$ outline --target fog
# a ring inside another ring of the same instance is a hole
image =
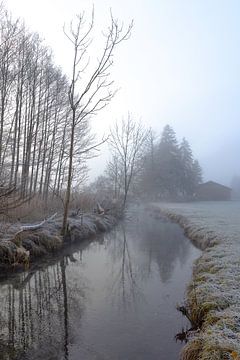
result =
[[[240,109],[239,105],[240,55],[239,47],[240,39],[240,30],[239,17],[240,5],[238,1],[208,0],[196,1],[162,0],[158,1],[116,0],[95,0],[95,17],[99,32],[106,27],[110,6],[114,15],[127,24],[133,17],[134,27],[130,40],[124,42],[115,54],[112,76],[119,91],[109,106],[92,120],[92,128],[99,138],[108,133],[109,126],[112,122],[125,116],[129,111],[147,127],[152,127],[159,135],[166,124],[172,126],[179,140],[184,136],[188,139],[195,156],[199,161],[203,169],[204,180],[214,180],[229,186],[233,175],[239,174],[239,121]],[[56,62],[69,74],[72,60],[67,41],[62,32],[62,25],[82,10],[91,11],[92,1],[60,0],[34,2],[30,0],[9,0],[4,3],[13,15],[24,19],[28,28],[41,34],[45,41],[53,50]],[[105,145],[99,157],[90,161],[90,180],[101,173],[109,156]]]

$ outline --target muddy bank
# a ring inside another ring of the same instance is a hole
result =
[[[6,224],[2,226],[0,233],[0,268],[1,272],[14,271],[25,269],[29,267],[31,263],[42,256],[61,250],[64,246],[89,239],[103,232],[110,230],[117,223],[117,217],[112,215],[83,214],[85,215],[73,216],[68,218],[68,233],[64,240],[61,234],[62,218],[60,217],[47,221],[40,228],[21,231],[21,227],[20,224]]]
[[[203,206],[199,209],[197,204],[156,204],[152,207],[156,213],[160,213],[178,223],[184,230],[186,234],[197,246],[203,250],[202,256],[195,262],[194,267],[192,280],[188,287],[187,293],[186,306],[193,324],[195,325],[194,331],[189,333],[189,340],[187,344],[183,349],[180,359],[187,360],[203,360],[240,359],[240,301],[239,290],[240,268],[239,232],[237,219],[230,224],[230,207],[227,211],[212,209],[216,205],[206,204],[206,209]],[[222,206],[231,207],[228,204]],[[233,212],[237,211],[234,207]]]

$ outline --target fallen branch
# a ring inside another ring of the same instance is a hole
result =
[[[41,223],[33,225],[25,225],[21,226],[20,230],[16,233],[16,235],[21,232],[23,231],[30,230],[35,230],[40,228],[46,223],[52,220],[56,217],[57,213],[54,214],[50,217],[49,218],[42,221]]]
[[[56,213],[49,217],[49,218],[42,221],[41,223],[33,225],[22,225],[20,228],[20,230],[16,232],[14,236],[12,241],[16,244],[21,244],[20,235],[25,231],[31,231],[36,230],[40,228],[46,223],[52,220],[56,217],[57,213]]]

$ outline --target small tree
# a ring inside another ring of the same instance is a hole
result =
[[[109,141],[112,151],[113,158],[118,159],[118,166],[117,177],[118,175],[117,183],[122,185],[123,200],[122,207],[125,208],[130,187],[133,183],[142,168],[142,163],[145,147],[144,147],[146,140],[148,136],[148,131],[146,131],[140,123],[135,123],[129,114],[127,120],[123,119],[120,125],[116,122],[115,126],[111,129]]]
[[[74,146],[77,128],[84,120],[92,115],[96,114],[108,104],[114,95],[112,88],[112,82],[109,78],[109,69],[113,63],[113,53],[115,48],[123,41],[129,38],[132,26],[132,22],[125,31],[122,25],[120,26],[111,13],[110,26],[105,35],[105,44],[96,66],[90,73],[87,72],[89,64],[88,51],[91,44],[91,36],[94,26],[94,11],[92,11],[91,22],[86,26],[84,13],[77,16],[75,27],[72,22],[68,32],[63,31],[73,46],[73,55],[72,76],[68,96],[71,115],[70,128],[70,134],[69,157],[66,194],[64,204],[64,212],[62,230],[63,235],[66,235],[67,227],[67,221],[71,192],[73,172],[73,160],[75,147]],[[99,145],[97,144],[90,147],[82,149],[83,154],[84,153]],[[81,91],[79,84],[80,82],[85,84]]]

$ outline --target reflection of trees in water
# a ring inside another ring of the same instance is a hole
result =
[[[157,265],[162,282],[170,280],[174,269],[177,263],[184,264],[188,256],[191,244],[186,240],[182,230],[178,225],[163,220],[156,219],[143,211],[136,211],[125,223],[122,228],[118,227],[115,232],[115,234],[111,233],[111,238],[108,244],[112,260],[114,283],[114,289],[121,290],[124,295],[126,291],[126,280],[128,283],[128,287],[139,291],[139,287],[136,282],[146,280],[153,275],[154,266]]]
[[[122,304],[124,308],[131,305],[136,305],[136,300],[143,298],[140,287],[140,282],[146,281],[154,274],[153,270],[156,264],[162,281],[163,282],[170,280],[176,263],[184,264],[188,256],[190,244],[185,238],[182,231],[178,225],[162,220],[157,220],[142,211],[136,213],[123,224],[106,236],[108,249],[111,256],[111,296],[118,304]]]
[[[82,251],[76,255],[76,251],[73,255],[65,256],[57,263],[42,270],[29,272],[25,274],[20,274],[5,285],[1,285],[0,296],[0,344],[0,359],[32,359],[56,360],[69,358],[69,348],[80,334],[79,328],[84,307],[86,290],[77,265],[75,274],[73,271],[74,266],[70,267],[71,274],[68,274],[68,264],[76,262],[74,256],[79,256],[81,262]],[[109,281],[112,299],[125,310],[126,308],[135,307],[138,302],[144,300],[140,286],[151,277],[157,265],[161,278],[163,282],[170,279],[173,269],[177,261],[184,263],[188,255],[189,245],[187,241],[183,241],[182,231],[176,225],[162,222],[144,214],[138,213],[123,226],[119,226],[105,237],[104,246],[109,255],[111,277]],[[99,251],[98,247],[94,246],[90,251]]]
[[[124,224],[123,224],[110,234],[111,236],[108,241],[108,250],[111,256],[112,261],[111,272],[110,289],[112,301],[116,301],[119,306],[123,306],[123,310],[136,304],[136,300],[142,297],[141,290],[138,284],[138,272],[136,266],[137,265],[134,256],[133,250],[127,236]]]
[[[190,244],[185,238],[182,230],[178,225],[162,220],[156,220],[155,218],[144,212],[140,212],[136,214],[136,221],[129,224],[128,228],[130,233],[139,244],[141,251],[145,254],[143,263],[141,269],[142,276],[147,278],[151,276],[154,264],[157,264],[162,282],[170,280],[175,266],[178,261],[182,264],[184,264],[188,256]]]
[[[66,268],[69,261],[73,261],[73,258],[64,257],[57,264],[48,267],[41,271],[31,272],[27,274],[21,274],[8,285],[3,285],[1,289],[0,308],[1,316],[0,331],[3,336],[0,343],[1,359],[63,359],[68,359],[68,351],[69,345],[74,339],[74,334],[70,326],[76,317],[81,318],[83,310],[83,296],[82,289],[74,286],[74,291],[71,290],[71,286],[68,282]]]

